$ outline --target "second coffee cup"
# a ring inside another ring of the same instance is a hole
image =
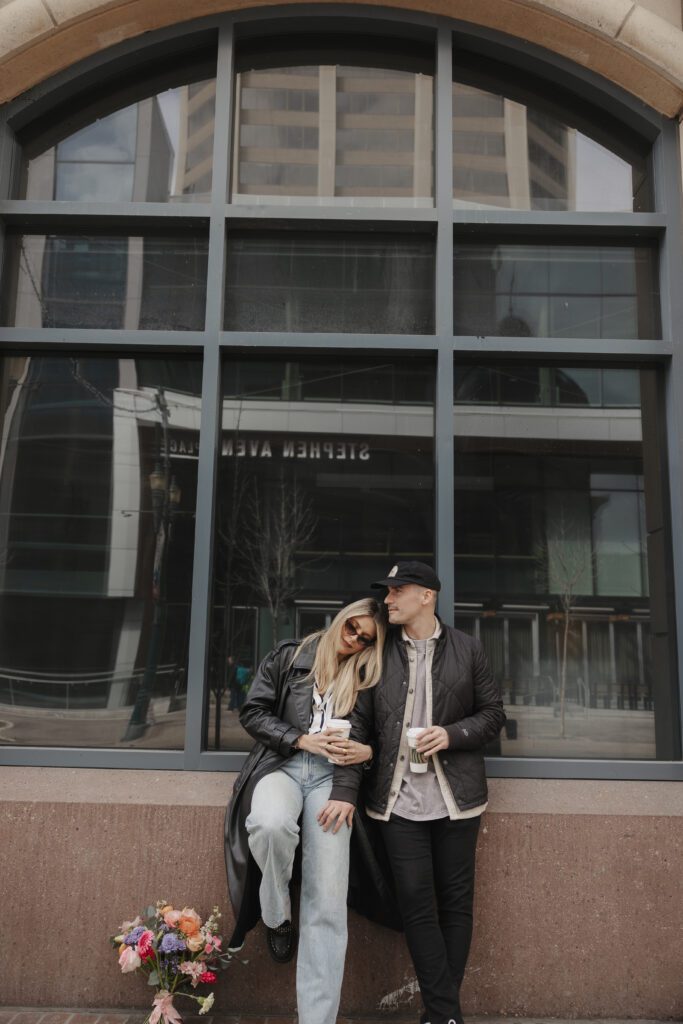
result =
[[[428,769],[428,764],[427,760],[422,754],[417,751],[416,746],[418,737],[425,731],[425,727],[412,727],[407,730],[407,734],[409,749],[409,767],[411,772],[416,773],[425,773]]]

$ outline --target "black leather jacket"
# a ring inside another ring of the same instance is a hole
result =
[[[311,672],[316,648],[312,644],[300,651],[298,641],[282,641],[260,664],[240,714],[241,724],[256,742],[249,754],[235,783],[225,820],[225,855],[229,891],[236,919],[235,930],[230,941],[231,946],[240,946],[247,932],[255,925],[261,915],[258,894],[260,872],[250,853],[245,822],[250,810],[254,788],[260,779],[279,768],[294,752],[294,741],[309,728],[312,698],[312,683]],[[362,770],[358,766],[344,767],[335,765],[330,798],[355,803]],[[358,729],[364,725],[360,719],[352,728],[351,737],[359,740]]]
[[[437,754],[458,808],[464,811],[478,806],[488,800],[484,761],[484,746],[497,737],[505,721],[501,697],[481,644],[465,633],[442,624],[442,632],[436,642],[432,664],[432,724],[443,726],[449,735],[449,748]],[[365,774],[363,794],[366,807],[381,814],[386,813],[401,738],[408,687],[409,670],[406,646],[399,628],[391,628],[384,652],[382,678],[376,687],[360,694],[351,716],[354,736],[375,745],[375,759],[371,770]]]

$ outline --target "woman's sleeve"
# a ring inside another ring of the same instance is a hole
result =
[[[255,675],[240,713],[240,722],[250,736],[285,757],[289,756],[293,751],[293,744],[302,734],[300,729],[282,720],[276,713],[282,688],[295,646],[287,642],[280,645],[268,654],[260,664]]]
[[[358,692],[355,705],[348,717],[351,724],[351,738],[356,741],[373,746],[373,758],[375,751],[373,729],[374,712],[373,689],[369,689]],[[333,784],[329,799],[340,800],[356,805],[358,793],[363,775],[363,764],[342,766],[335,766],[333,777]]]

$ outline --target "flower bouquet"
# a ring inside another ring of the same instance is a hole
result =
[[[230,950],[222,951],[222,939],[217,933],[220,914],[217,907],[203,924],[195,910],[190,908],[176,910],[164,901],[159,901],[155,907],[149,906],[144,913],[133,920],[123,922],[117,935],[111,937],[112,944],[119,954],[119,963],[122,973],[139,971],[146,975],[148,984],[157,988],[152,1009],[145,1022],[149,1024],[180,1024],[182,1019],[172,1000],[178,995],[197,1001],[200,1015],[208,1013],[214,1002],[213,991],[205,996],[192,994],[192,990],[200,984],[212,985],[217,979],[216,971],[224,969],[235,956]]]

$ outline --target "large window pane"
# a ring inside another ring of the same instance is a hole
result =
[[[196,446],[199,425],[201,362],[195,359],[107,358],[64,354],[5,357],[0,364],[0,412],[3,432],[0,459],[0,700],[0,744],[51,746],[179,748],[184,747],[185,705],[197,471]]]
[[[225,300],[225,328],[231,330],[270,331],[401,333],[434,333],[434,244],[431,238],[418,235],[405,236],[381,232],[365,235],[360,233],[272,231],[266,232],[230,232],[228,236]]]
[[[608,118],[571,97],[556,95],[546,81],[525,81],[518,71],[508,67],[506,74],[496,76],[487,68],[466,66],[472,61],[463,55],[461,68],[457,57],[453,93],[453,186],[454,206],[461,208],[499,207],[522,210],[627,212],[653,209],[648,145],[640,143],[632,130],[610,123]]]
[[[199,330],[204,329],[207,258],[207,240],[203,237],[173,237],[83,236],[63,235],[14,235],[8,242],[8,267],[5,279],[2,323],[19,327],[56,327],[77,328]]]
[[[312,45],[309,62],[300,62],[307,45],[298,39],[289,52],[281,46],[264,52],[255,47],[238,50],[232,193],[232,202],[245,201],[321,201],[343,205],[381,200],[383,204],[417,206],[433,204],[433,78],[431,50],[415,43],[409,56],[395,56],[391,67],[391,42],[381,57],[369,50],[366,39],[345,47]],[[321,50],[329,51],[321,61]]]
[[[454,333],[461,335],[525,337],[647,339],[661,336],[656,252],[653,248],[641,245],[614,245],[479,243],[457,242],[454,253]]]
[[[434,367],[431,360],[407,356],[360,357],[347,354],[339,357],[233,358],[223,368],[223,404],[214,550],[214,597],[210,676],[208,745],[215,749],[248,749],[252,742],[239,727],[238,712],[257,664],[279,638],[302,636],[324,626],[344,603],[369,592],[369,584],[385,570],[388,558],[433,559],[433,415]]]
[[[508,720],[499,751],[506,756],[655,758],[655,690],[667,667],[654,664],[650,643],[650,584],[645,516],[648,474],[654,471],[644,460],[644,417],[635,370],[455,366],[455,552],[456,625],[482,638],[504,695]],[[631,400],[616,409],[596,397],[613,392]],[[560,402],[566,382],[571,381],[571,403]],[[519,380],[529,387],[527,401],[520,401]],[[660,587],[664,566],[660,564],[652,576]]]
[[[50,144],[46,149],[39,139],[27,147],[28,157],[24,164],[20,197],[35,200],[55,200],[111,202],[161,202],[208,201],[211,192],[215,95],[215,79],[211,78],[166,90],[115,110],[110,97],[95,121],[91,105],[80,117],[71,110],[68,123],[81,120],[82,125],[77,131],[61,136],[59,124],[50,130]],[[53,142],[55,133],[60,141]]]

